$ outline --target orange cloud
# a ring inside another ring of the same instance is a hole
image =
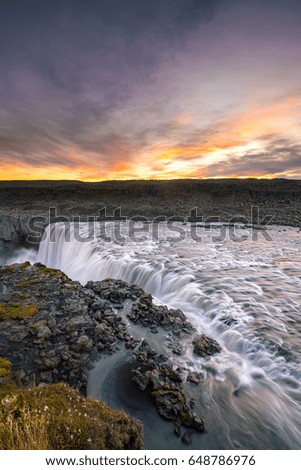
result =
[[[38,166],[33,164],[10,164],[8,160],[3,157],[3,163],[0,169],[0,180],[21,179],[76,179],[86,181],[93,181],[109,179],[121,179],[152,178],[161,179],[206,177],[210,166],[219,166],[218,177],[224,163],[234,158],[243,159],[246,154],[254,152],[263,153],[270,141],[276,138],[285,138],[293,142],[300,142],[300,135],[301,96],[288,96],[285,100],[268,106],[258,105],[253,105],[247,113],[237,114],[227,119],[210,126],[209,130],[200,129],[201,141],[192,141],[186,144],[181,143],[172,145],[161,143],[145,148],[136,148],[135,155],[130,155],[121,151],[116,155],[112,155],[112,165],[107,161],[102,165],[102,156],[90,153],[89,158],[78,151],[67,149],[64,156],[64,150],[61,156],[62,164],[51,165],[41,162]],[[248,176],[261,177],[274,177],[278,174],[266,171],[258,164]],[[188,129],[187,124],[191,119],[191,112],[183,113],[174,119],[186,130]],[[297,170],[287,169],[287,177],[299,176]],[[242,176],[232,171],[224,176]],[[198,135],[194,130],[193,135]],[[3,155],[6,150],[2,149]]]
[[[162,147],[154,147],[151,151],[155,163],[160,165],[162,177],[170,177],[171,173],[177,177],[204,177],[206,166],[218,162],[222,162],[227,159],[253,150],[262,151],[272,138],[287,138],[299,141],[300,133],[301,97],[295,96],[269,106],[255,106],[249,111],[243,114],[232,117],[216,124],[215,132],[209,131],[207,136],[205,135],[200,143],[181,144],[176,146],[165,147],[162,152]],[[176,162],[187,163],[187,171],[176,171]],[[252,176],[261,176],[264,172],[259,168],[253,168]],[[189,171],[189,162],[193,162],[198,168]],[[273,174],[263,174],[267,177],[273,177]],[[232,174],[228,176],[237,176],[237,174]],[[170,167],[174,167],[172,173]]]

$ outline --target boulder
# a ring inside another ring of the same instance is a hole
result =
[[[211,356],[217,353],[221,352],[221,346],[213,339],[204,334],[202,334],[194,338],[193,343],[193,350],[195,354],[202,357]]]

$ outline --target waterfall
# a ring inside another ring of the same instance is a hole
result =
[[[133,238],[125,222],[121,227],[122,237],[114,237],[114,221],[106,226],[101,223],[92,226],[87,223],[65,225],[61,223],[48,226],[38,252],[24,250],[15,257],[14,261],[39,261],[50,267],[60,269],[73,279],[85,284],[89,280],[99,280],[110,277],[123,280],[131,284],[137,284],[153,295],[155,300],[174,308],[180,308],[199,331],[215,338],[223,347],[222,353],[207,360],[193,357],[185,358],[189,367],[201,368],[211,385],[210,400],[218,400],[223,411],[223,419],[238,420],[243,416],[247,427],[261,427],[263,443],[265,439],[265,428],[281,427],[281,446],[295,448],[301,445],[301,350],[299,337],[301,329],[300,306],[301,279],[299,273],[301,258],[299,247],[300,234],[293,228],[283,232],[276,229],[272,232],[272,241],[247,239],[244,243],[237,243],[230,238],[220,241],[203,230],[203,239],[201,244],[191,238],[189,225],[185,226],[185,237],[179,241],[170,240],[165,224],[158,224],[159,237],[153,237],[150,230],[146,230],[146,236],[140,240]],[[221,395],[221,384],[234,394],[226,405]]]

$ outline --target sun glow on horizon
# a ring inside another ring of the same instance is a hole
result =
[[[31,165],[20,162],[9,164],[9,158],[3,155],[6,163],[2,164],[0,171],[0,180],[79,180],[89,182],[107,180],[152,179],[203,178],[236,177],[244,177],[271,178],[280,176],[291,177],[301,177],[295,169],[288,169],[285,173],[279,172],[264,171],[264,159],[272,140],[290,139],[297,142],[300,134],[301,97],[297,95],[269,106],[252,106],[248,112],[235,115],[226,120],[216,123],[216,132],[203,137],[199,142],[196,134],[193,142],[184,144],[179,143],[161,142],[145,148],[138,149],[134,155],[119,155],[117,161],[113,155],[112,160],[103,165],[101,156],[95,151],[89,155],[82,154],[79,150],[67,148],[66,153],[66,164],[57,165],[53,164],[42,164]],[[234,168],[254,155],[262,155],[262,167],[245,169]]]

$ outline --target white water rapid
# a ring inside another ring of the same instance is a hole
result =
[[[253,232],[243,228],[236,230],[236,241],[226,233],[224,239],[220,236],[223,231],[219,225],[210,231],[203,228],[198,228],[198,237],[202,236],[202,241],[193,239],[191,225],[178,225],[182,231],[182,240],[175,240],[178,234],[169,230],[166,224],[144,225],[144,231],[133,237],[126,223],[121,223],[119,236],[107,237],[115,231],[113,222],[105,225],[99,224],[93,234],[87,223],[66,227],[62,224],[48,227],[38,252],[23,249],[7,262],[39,261],[50,267],[61,269],[73,279],[85,284],[89,280],[98,280],[111,277],[140,285],[160,302],[172,307],[181,309],[197,329],[215,338],[223,348],[223,352],[207,360],[185,357],[178,360],[186,361],[186,366],[203,371],[204,383],[200,398],[204,419],[208,426],[208,436],[204,442],[208,448],[280,449],[284,448],[301,449],[301,232],[296,228],[271,227],[268,232],[271,239],[267,241],[260,231]],[[80,240],[79,235],[87,240]]]

